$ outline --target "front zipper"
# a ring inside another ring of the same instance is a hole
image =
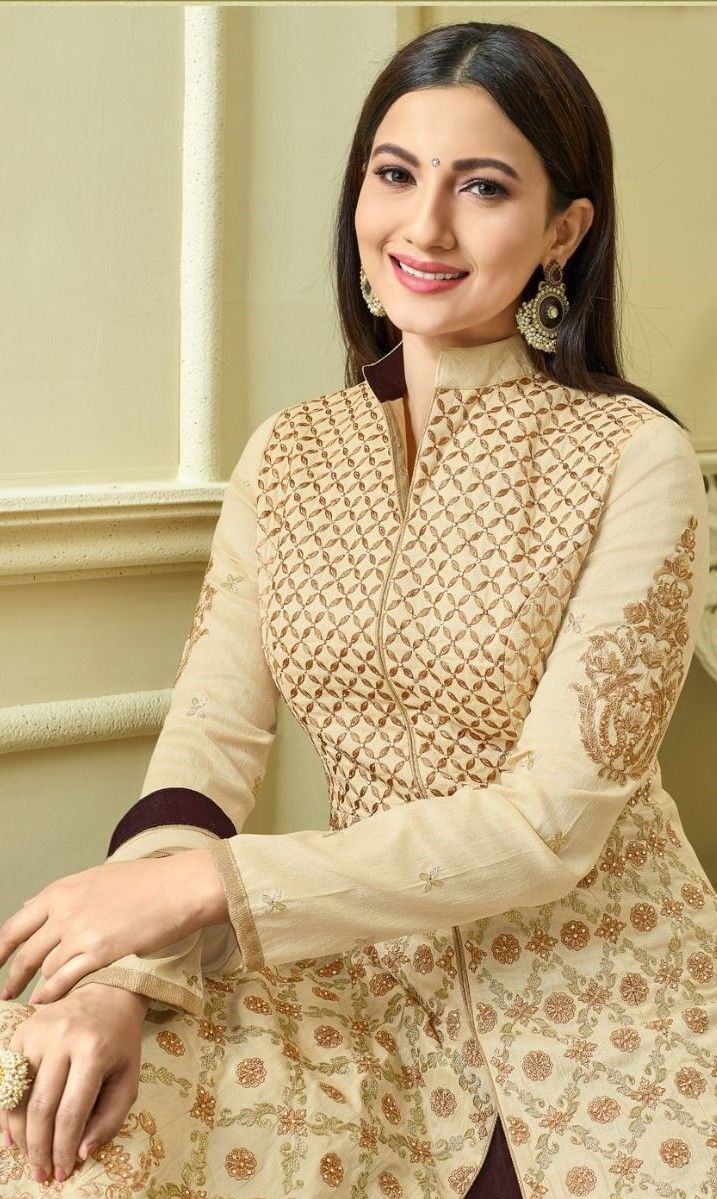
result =
[[[412,770],[415,785],[421,796],[428,799],[428,794],[422,784],[418,768],[415,744],[412,726],[405,708],[389,677],[383,650],[383,626],[385,614],[385,602],[395,563],[402,541],[425,435],[434,410],[437,394],[434,390],[429,412],[422,430],[414,462],[412,477],[408,486],[407,461],[398,430],[390,413],[384,408],[384,404],[378,401],[388,430],[394,470],[394,479],[401,518],[393,552],[380,598],[377,625],[377,644],[384,680],[389,687],[400,710],[409,739]]]
[[[395,562],[402,541],[425,434],[433,413],[437,393],[434,391],[429,413],[422,431],[414,462],[413,471],[409,487],[406,456],[392,416],[379,401],[388,430],[394,469],[394,477],[401,518],[393,554],[390,562],[380,600],[377,627],[377,643],[384,679],[389,687],[402,714],[410,742],[412,771],[416,787],[422,798],[428,798],[427,793],[421,782],[418,770],[413,730],[405,708],[389,678],[383,651],[382,634],[383,619],[385,614],[385,601]],[[458,925],[452,927],[461,991],[476,1045],[482,1049],[477,1032],[471,998],[467,968]],[[503,1119],[505,1135],[522,1199],[530,1199],[522,1185],[518,1167]],[[502,1119],[502,1111],[498,1097],[498,1088],[486,1064],[494,1089],[496,1106]]]

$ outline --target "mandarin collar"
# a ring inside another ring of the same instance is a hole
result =
[[[481,345],[446,347],[438,356],[433,388],[452,388],[470,390],[534,375],[537,371],[530,358],[524,339],[519,332],[506,338]],[[361,367],[364,379],[378,400],[382,402],[404,396],[406,389],[403,359],[403,338],[399,343],[382,357]]]

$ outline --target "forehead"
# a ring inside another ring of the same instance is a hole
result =
[[[539,161],[538,156],[531,144],[509,119],[490,94],[478,85],[465,86],[425,88],[405,93],[394,102],[384,115],[374,135],[373,144],[386,140],[394,141],[422,157],[457,158],[480,154],[497,154],[500,149],[503,156],[511,155],[527,167],[531,160]]]

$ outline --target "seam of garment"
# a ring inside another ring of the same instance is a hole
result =
[[[526,606],[534,600],[541,589],[548,585],[556,573],[574,554],[574,549],[554,559],[523,599],[506,632],[501,655],[498,662],[500,677],[505,678],[506,658],[509,644],[512,643],[512,633]],[[577,584],[582,569],[590,553],[593,541],[598,532],[607,501],[608,493],[624,452],[632,437],[649,422],[648,418],[639,423],[625,439],[614,459],[611,476],[605,495],[605,501],[601,507],[597,522],[589,542],[587,543],[581,564],[573,584],[573,590]],[[556,629],[554,641],[557,636],[564,614],[564,609],[561,620]],[[504,698],[508,698],[504,689]],[[544,662],[548,660],[546,655]]]

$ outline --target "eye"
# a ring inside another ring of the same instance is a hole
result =
[[[504,186],[491,179],[482,178],[471,181],[463,190],[469,191],[476,187],[486,186],[496,189],[494,193],[475,192],[480,198],[490,200],[509,193]],[[384,166],[374,170],[374,174],[385,179],[386,183],[392,186],[400,186],[400,180],[395,182],[388,179],[388,174],[396,174],[412,178],[409,172],[402,167]]]
[[[485,179],[479,179],[471,182],[467,187],[468,189],[482,185],[488,185],[488,187],[497,189],[495,193],[486,195],[483,193],[478,193],[484,198],[488,199],[495,198],[495,196],[508,194],[507,189],[500,184],[493,180]]]

